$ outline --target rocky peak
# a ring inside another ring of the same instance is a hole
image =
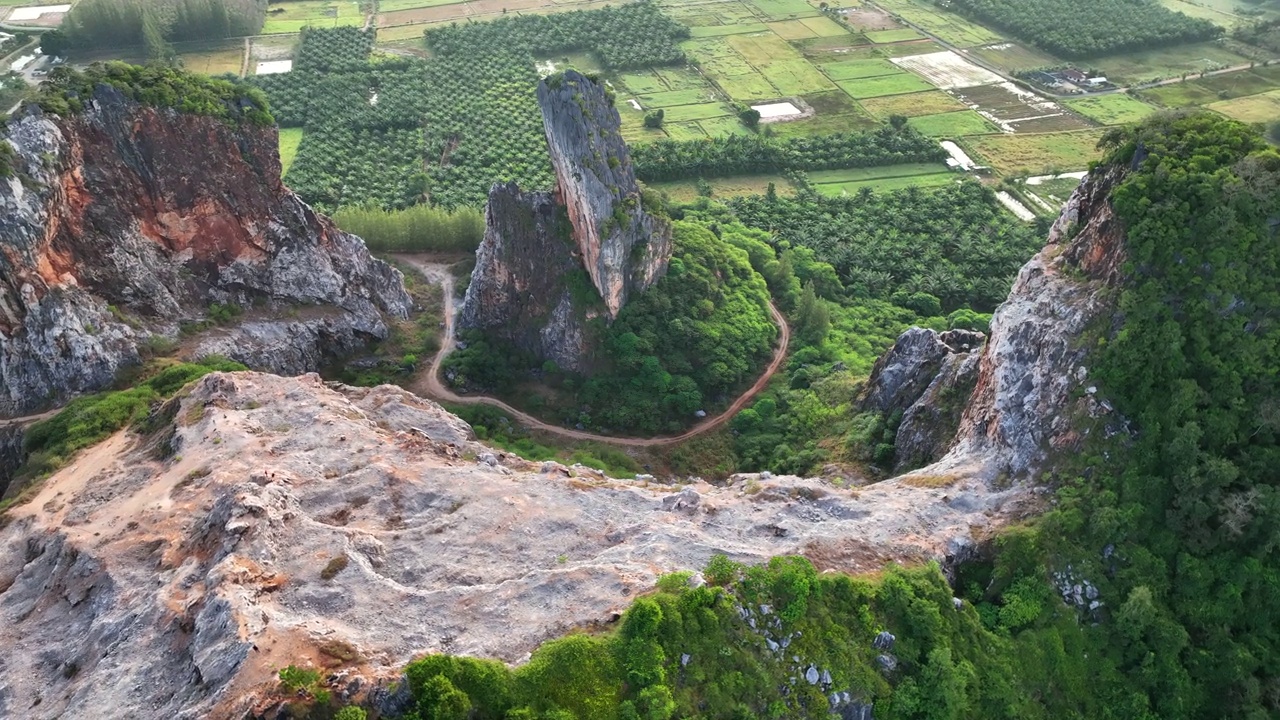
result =
[[[922,473],[962,472],[988,478],[1033,479],[1055,453],[1071,451],[1095,426],[1117,431],[1123,425],[1089,382],[1088,353],[1093,349],[1087,339],[1089,328],[1112,315],[1126,257],[1124,229],[1115,215],[1108,196],[1125,175],[1124,168],[1103,167],[1086,176],[1051,229],[1046,247],[1021,269],[1008,298],[993,314],[990,337],[979,358],[974,390],[964,406],[957,433],[946,456]],[[912,380],[918,386],[924,379]]]
[[[110,86],[99,85],[83,112],[63,117],[45,115],[35,108],[10,121],[0,140],[15,149],[14,176],[0,181],[0,416],[25,414],[74,393],[100,389],[112,382],[121,368],[140,362],[138,348],[151,334],[177,339],[180,321],[203,321],[212,303],[254,306],[265,312],[310,306],[308,318],[289,322],[289,331],[272,332],[270,320],[248,331],[223,330],[209,350],[277,372],[304,372],[331,355],[352,352],[388,333],[382,316],[405,316],[410,303],[398,272],[370,256],[362,242],[314,212],[281,183],[276,130],[137,104]]]
[[[620,131],[621,120],[613,101],[601,84],[571,69],[540,82],[537,92],[560,198],[567,208],[575,240],[584,265],[611,318],[616,316],[631,292],[642,292],[664,274],[670,257],[670,224],[645,212],[627,147]]]
[[[585,321],[595,317],[615,318],[629,297],[647,289],[665,273],[670,258],[672,227],[667,219],[646,212],[620,125],[620,117],[604,87],[571,69],[543,80],[537,91],[557,183],[554,192],[522,192],[513,184],[493,186],[486,209],[486,229],[463,307],[460,326],[485,330],[535,356],[553,360],[564,369],[582,371],[590,364],[591,345]]]

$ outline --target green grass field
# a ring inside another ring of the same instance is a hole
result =
[[[180,53],[184,69],[209,75],[217,75],[228,73],[239,75],[242,68],[244,50],[242,43],[236,43],[235,47],[228,47],[221,49],[200,52]]]
[[[763,23],[746,23],[748,24],[690,27],[690,33],[693,38],[716,37],[767,31],[770,27]]]
[[[1086,169],[1090,161],[1100,159],[1101,153],[1096,146],[1104,130],[1091,129],[1081,131],[1039,134],[1005,134],[974,136],[965,139],[964,144],[968,152],[1005,176],[1037,175]]]
[[[645,108],[667,107],[705,103],[715,100],[714,94],[709,88],[702,90],[695,89],[681,90],[674,90],[636,96],[638,100]]]
[[[1158,110],[1156,107],[1124,94],[1114,94],[1066,101],[1067,106],[1094,121],[1104,125],[1116,125],[1136,123]]]
[[[948,173],[952,173],[945,165],[938,163],[913,163],[887,166],[809,172],[808,177],[813,184],[822,184],[860,182],[871,180]]]
[[[348,25],[361,25],[364,19],[358,3],[350,0],[299,0],[271,6],[262,34],[295,33],[306,27],[334,27]],[[273,12],[281,9],[284,12]]]
[[[728,45],[777,89],[779,96],[799,95],[834,89],[834,85],[794,48],[776,34],[760,34],[758,35],[732,36],[725,39]]]
[[[934,89],[932,85],[915,75],[906,73],[897,75],[842,81],[836,84],[856,99],[872,98],[890,95],[911,93]]]
[[[998,42],[1004,39],[994,32],[954,14],[928,6],[915,0],[878,0],[877,4],[884,9],[901,17],[943,40],[956,46],[968,48]]]
[[[673,140],[682,141],[703,139],[708,136],[696,122],[666,122],[663,127],[668,137]]]
[[[805,17],[812,17],[820,15],[819,9],[802,0],[751,0],[751,4],[757,8],[771,20],[776,20]]]
[[[669,107],[664,109],[666,122],[677,123],[734,115],[732,108],[722,103],[707,103]]]
[[[303,128],[283,128],[279,130],[279,149],[282,168],[282,175],[286,173],[293,162],[296,156],[303,137]]]
[[[922,133],[929,136],[951,138],[969,135],[977,135],[999,131],[996,127],[974,111],[966,109],[962,111],[911,118],[910,124]]]
[[[858,59],[818,65],[820,69],[830,78],[836,81],[901,74],[902,70],[887,60],[877,59]]]
[[[864,32],[865,36],[874,43],[879,44],[883,44],[900,42],[921,39],[925,37],[914,29],[908,28],[900,29]]]
[[[1244,122],[1255,123],[1263,123],[1270,122],[1280,119],[1280,89],[1266,93],[1208,104],[1207,107],[1231,118]]]
[[[380,0],[378,6],[379,12],[391,12],[412,9],[433,7],[460,3],[466,0]]]
[[[751,133],[736,116],[728,116],[699,120],[697,124],[710,137],[722,137],[732,135],[743,135]]]
[[[829,196],[840,196],[846,194],[855,194],[863,188],[869,188],[876,191],[890,191],[902,189],[909,187],[936,187],[960,181],[958,175],[949,171],[944,173],[915,175],[899,177],[889,177],[850,182],[820,184],[815,186],[816,191]]]
[[[1176,78],[1185,73],[1194,74],[1198,72],[1249,63],[1248,59],[1232,52],[1214,43],[1209,42],[1192,44],[1162,49],[1136,52],[1100,58],[1089,63],[1114,82],[1127,85],[1163,79]]]
[[[777,194],[787,196],[794,195],[794,189],[785,178],[775,175],[752,175],[712,179],[708,181],[712,189],[712,196],[719,198],[765,194],[770,183],[774,184]],[[655,183],[650,186],[668,194],[674,202],[691,203],[698,199],[696,179],[671,182]]]
[[[1160,4],[1171,10],[1193,17],[1207,20],[1225,28],[1230,29],[1240,24],[1252,22],[1252,19],[1243,17],[1229,12],[1224,12],[1198,3],[1186,2],[1182,0],[1159,0]]]
[[[662,93],[669,91],[667,84],[658,76],[651,72],[643,72],[619,75],[617,79],[631,94],[641,95]]]
[[[1176,108],[1203,105],[1221,100],[1217,95],[1193,82],[1188,81],[1145,90],[1138,92],[1141,98],[1168,108]]]
[[[1013,43],[997,43],[971,50],[974,55],[1001,69],[1010,74],[1028,70],[1058,66],[1063,62],[1052,56],[1029,47]]]
[[[812,17],[799,20],[813,31],[817,37],[822,38],[832,37],[832,38],[849,36],[849,31],[838,23],[826,17]]]
[[[863,108],[872,115],[885,121],[890,116],[896,114],[911,117],[940,114],[964,110],[966,106],[947,93],[937,90],[929,90],[923,92],[868,98],[859,101]]]
[[[1220,99],[1231,99],[1268,92],[1273,90],[1280,89],[1280,83],[1252,71],[1242,71],[1207,77],[1197,80],[1196,84],[1206,89]]]

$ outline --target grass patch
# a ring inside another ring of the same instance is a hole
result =
[[[281,170],[282,176],[287,173],[296,156],[303,137],[303,128],[280,128],[279,133],[279,150],[282,169]]]
[[[786,179],[779,175],[749,175],[711,179],[707,181],[712,191],[712,197],[723,198],[765,194],[770,183],[774,184],[776,192],[780,195],[794,195],[794,189]],[[691,203],[697,201],[700,196],[698,192],[698,184],[696,180],[683,180],[674,182],[655,183],[651,186],[667,193],[672,200],[679,203]]]
[[[951,172],[945,165],[938,163],[912,163],[908,164],[863,168],[857,168],[809,172],[808,177],[813,184],[823,184],[853,182],[860,182],[869,180],[928,175]]]
[[[1114,82],[1125,85],[1179,77],[1184,74],[1193,74],[1241,64],[1248,64],[1249,60],[1212,42],[1207,42],[1128,53],[1100,58],[1089,63]]]
[[[1125,94],[1113,94],[1067,101],[1066,103],[1070,108],[1103,125],[1115,125],[1136,123],[1158,110],[1155,107]]]
[[[218,75],[229,73],[239,75],[242,69],[243,57],[243,47],[239,45],[237,47],[201,52],[184,53],[180,55],[183,68],[189,71],[210,75]]]
[[[1250,123],[1261,123],[1270,122],[1280,118],[1280,90],[1262,94],[1213,103],[1207,107],[1230,118]]]
[[[794,48],[773,33],[762,35],[736,36],[727,38],[727,43],[778,90],[781,96],[800,95],[834,89],[833,84]]]
[[[819,136],[862,129],[870,129],[880,125],[878,121],[858,111],[853,113],[838,115],[820,115],[804,120],[792,121],[770,125],[772,132],[779,137],[784,138],[803,136]]]
[[[696,122],[668,122],[664,124],[664,128],[667,134],[671,139],[680,141],[702,139],[707,137],[706,134]]]
[[[753,71],[745,74],[722,77],[717,77],[716,81],[724,92],[735,100],[746,102],[774,99],[782,95],[779,89],[774,87],[765,77]]]
[[[774,20],[804,17],[811,17],[820,15],[818,9],[803,0],[751,0],[751,3],[769,18]]]
[[[861,181],[841,183],[829,183],[814,186],[817,191],[828,196],[840,196],[846,194],[853,195],[865,188],[883,192],[898,190],[910,187],[938,187],[960,181],[955,173],[947,172],[929,175],[914,175],[901,177],[879,178]]]
[[[748,24],[690,27],[690,35],[694,38],[718,37],[767,31],[770,27],[763,23],[746,23]]]
[[[812,107],[818,115],[836,115],[860,113],[862,109],[845,93],[837,90],[835,91],[804,96],[803,101]]]
[[[15,484],[47,476],[69,463],[78,451],[93,446],[123,428],[134,425],[144,430],[156,429],[137,425],[147,418],[151,410],[190,383],[213,371],[242,371],[245,366],[212,356],[197,363],[156,363],[144,372],[145,379],[128,389],[102,393],[75,399],[51,418],[34,424],[28,429],[23,445],[29,456],[27,461],[15,474]],[[0,503],[0,511],[7,507],[7,503]]]
[[[674,90],[637,96],[638,101],[647,108],[680,106],[707,103],[714,100],[714,94],[709,88],[701,89]]]
[[[1203,78],[1194,83],[1209,91],[1218,99],[1225,100],[1265,93],[1280,88],[1280,84],[1270,79],[1252,71],[1241,71]]]
[[[908,475],[900,479],[902,484],[914,487],[935,489],[949,487],[956,484],[960,480],[960,476],[956,475]]]
[[[1010,74],[1028,70],[1057,66],[1063,62],[1058,59],[1038,50],[1018,44],[1008,43],[996,43],[991,45],[975,49],[971,51],[976,57],[980,58]]]
[[[822,64],[818,66],[830,78],[835,81],[903,74],[904,71],[889,61],[881,59],[860,59]]]
[[[698,125],[709,137],[721,137],[731,135],[749,135],[751,131],[746,128],[736,116],[699,120]]]
[[[865,36],[872,42],[878,44],[894,43],[920,39],[924,39],[925,36],[911,28],[902,28],[900,29],[874,31],[864,32]]]
[[[1096,146],[1103,132],[1100,128],[1081,131],[1043,134],[974,136],[966,139],[966,145],[989,165],[1002,174],[1015,176],[1053,174],[1060,172],[1085,169],[1090,161],[1101,159],[1101,153]]]
[[[660,77],[651,72],[624,74],[616,79],[633,94],[637,95],[654,94],[670,90]]]
[[[919,92],[934,89],[932,85],[915,75],[906,73],[898,75],[860,79],[837,82],[837,85],[855,99],[861,99]]]
[[[767,28],[780,37],[786,40],[798,40],[815,38],[817,35],[812,29],[799,20],[786,20],[788,21],[775,22],[767,24]]]
[[[910,124],[924,134],[933,137],[952,137],[983,134],[997,131],[997,128],[979,114],[971,110],[966,110],[955,112],[910,118]]]
[[[927,32],[946,42],[960,47],[967,48],[999,42],[1004,38],[990,30],[967,20],[958,15],[938,9],[931,5],[926,5],[915,0],[880,0],[877,4],[886,10],[922,28]]]
[[[860,101],[862,107],[874,117],[884,120],[894,114],[912,117],[952,112],[965,109],[965,105],[946,93],[938,90],[930,90],[924,92],[868,98]]]
[[[290,2],[271,5],[261,34],[296,33],[306,27],[320,27],[329,28],[343,26],[360,26],[363,22],[363,16],[357,3],[343,1],[315,0],[299,0]]]
[[[666,122],[680,123],[685,122],[725,116],[734,114],[732,108],[722,103],[704,103],[692,105],[683,105],[665,108],[665,114]]]
[[[834,38],[845,37],[852,38],[848,30],[838,23],[826,17],[812,17],[802,19],[799,21],[811,30],[819,37],[827,37]]]
[[[1178,108],[1204,105],[1222,100],[1216,94],[1193,82],[1188,81],[1140,91],[1139,97],[1167,108]]]

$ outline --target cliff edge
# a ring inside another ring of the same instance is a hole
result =
[[[555,361],[562,368],[579,372],[589,367],[592,345],[586,322],[596,317],[612,321],[631,296],[644,291],[664,275],[670,258],[672,228],[668,219],[647,211],[620,128],[620,116],[604,86],[571,69],[543,80],[537,90],[550,154],[557,181],[553,192],[522,192],[514,184],[494,185],[486,209],[486,230],[463,305],[460,327],[485,331],[534,356]]]
[[[410,304],[398,271],[371,257],[360,239],[339,230],[281,184],[276,129],[139,104],[109,85],[99,84],[80,112],[56,117],[33,107],[9,122],[0,139],[13,149],[11,176],[0,179],[0,417],[28,414],[82,392],[98,391],[112,383],[121,369],[139,363],[142,349],[163,337],[169,343],[181,339],[191,355],[222,354],[257,368],[284,373],[312,371],[329,358],[358,351],[389,333],[383,316],[406,317]],[[214,303],[246,312],[240,325],[204,334]]]

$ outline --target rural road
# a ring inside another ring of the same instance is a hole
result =
[[[431,364],[410,389],[415,393],[458,404],[483,405],[499,408],[530,428],[575,440],[590,441],[633,447],[651,447],[675,444],[708,432],[726,423],[764,389],[785,361],[790,338],[790,329],[784,317],[771,301],[770,310],[773,320],[781,332],[780,341],[766,370],[748,390],[737,398],[726,410],[713,417],[707,418],[683,433],[674,436],[642,438],[611,436],[570,429],[546,423],[495,398],[484,396],[461,396],[454,393],[441,382],[439,372],[443,361],[456,345],[454,330],[455,318],[453,277],[446,266],[414,255],[395,255],[396,258],[412,266],[429,279],[440,284],[443,289],[445,326],[442,344]]]

